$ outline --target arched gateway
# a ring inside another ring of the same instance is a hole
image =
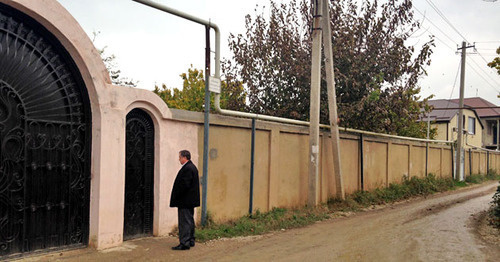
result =
[[[91,118],[89,98],[83,80],[73,60],[57,39],[35,20],[8,6],[0,3],[0,258],[10,255],[55,247],[64,247],[88,244],[89,220]]]

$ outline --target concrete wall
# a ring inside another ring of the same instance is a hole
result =
[[[401,139],[386,138],[378,136],[363,135],[361,144],[361,136],[356,133],[341,132],[341,156],[344,186],[347,194],[363,189],[368,190],[387,186],[391,183],[399,183],[406,177],[416,176],[423,178],[430,173],[443,178],[452,178],[452,153],[450,144],[429,144]],[[256,126],[254,210],[267,211],[275,207],[297,207],[305,205],[307,201],[308,173],[308,128],[276,123],[257,121]],[[210,114],[210,137],[209,146],[210,150],[207,209],[216,221],[222,221],[238,218],[248,213],[249,208],[251,124],[250,120]],[[320,200],[325,201],[335,196],[336,192],[331,149],[331,143],[328,132],[322,132],[320,140]],[[198,148],[201,153],[203,146],[203,115],[200,113],[171,109],[173,118],[182,121],[189,122],[198,127]],[[474,174],[480,173],[485,174],[487,170],[487,152],[472,150],[472,169]],[[489,152],[490,168],[500,170],[500,161],[494,162],[499,156]],[[466,150],[466,174],[469,175],[468,156],[470,151]],[[202,167],[202,156],[200,155],[198,167]],[[361,165],[361,152],[363,152],[363,165]]]
[[[490,151],[490,152],[474,149],[468,149],[465,153],[465,176],[477,174],[486,174],[488,171],[488,169],[498,171],[496,170],[500,170],[500,156],[498,153]]]

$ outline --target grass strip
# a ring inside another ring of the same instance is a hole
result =
[[[312,224],[316,222],[330,218],[334,213],[339,211],[346,212],[358,211],[369,206],[391,203],[417,196],[424,196],[438,192],[442,192],[455,189],[473,184],[478,184],[490,180],[500,180],[500,175],[496,174],[493,170],[490,170],[487,175],[474,174],[466,177],[465,181],[456,181],[451,178],[436,178],[436,175],[430,174],[424,178],[413,177],[409,179],[405,177],[401,184],[391,184],[385,188],[380,188],[370,191],[357,191],[347,196],[345,200],[331,198],[327,203],[319,205],[315,207],[305,207],[292,209],[282,208],[274,208],[268,212],[261,212],[257,210],[254,214],[244,216],[238,219],[222,223],[215,223],[212,218],[213,217],[209,212],[206,226],[197,228],[196,233],[196,240],[202,242],[215,239],[242,236],[258,235],[269,232],[294,228],[301,227]]]

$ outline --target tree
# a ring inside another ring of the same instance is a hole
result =
[[[499,46],[497,50],[496,51],[496,52],[499,56],[495,58],[489,63],[488,64],[489,67],[496,69],[498,74],[500,75],[500,47]]]
[[[204,105],[205,87],[205,83],[203,71],[193,68],[189,68],[187,73],[183,73],[179,76],[183,79],[183,88],[181,89],[176,88],[170,89],[164,83],[161,89],[156,85],[153,92],[160,96],[167,104],[169,108],[173,108],[194,111],[203,111]],[[243,110],[245,107],[245,95],[242,83],[231,79],[228,79],[221,81],[221,107],[234,110]],[[214,106],[214,95],[211,93],[211,110],[215,110]]]
[[[105,65],[107,70],[108,70],[111,80],[114,85],[133,87],[136,87],[138,82],[130,78],[121,76],[121,71],[122,70],[118,69],[118,66],[115,60],[116,58],[115,54],[108,55],[105,50],[106,50],[106,47],[101,48],[103,49],[98,49],[98,50]]]
[[[421,114],[430,110],[426,105],[427,98],[421,100],[419,95],[418,79],[426,73],[424,67],[430,64],[433,42],[432,37],[416,51],[416,47],[405,45],[409,37],[419,29],[420,25],[413,17],[412,2],[408,0],[392,0],[380,5],[377,1],[364,1],[360,7],[353,1],[330,1],[335,78],[340,121],[342,126],[384,133],[424,137],[426,133],[425,125],[419,124],[418,119]],[[246,30],[245,34],[229,35],[229,47],[233,54],[233,60],[224,60],[223,67],[224,72],[245,84],[249,100],[248,109],[252,112],[304,120],[309,118],[310,65],[312,19],[309,1],[303,0],[293,0],[288,3],[277,4],[271,0],[268,10],[264,7],[253,16],[246,15]],[[326,80],[323,78],[321,94],[321,121],[328,124],[328,114],[326,88]]]
[[[137,87],[137,81],[135,81],[126,77],[121,76],[121,70],[119,70],[116,61],[116,57],[114,54],[108,55],[106,52],[107,45],[102,48],[96,48],[98,51],[108,71],[111,80],[114,85],[126,86],[131,87]],[[93,44],[100,33],[99,31],[95,32],[94,30],[92,40]]]

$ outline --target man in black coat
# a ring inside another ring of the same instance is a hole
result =
[[[178,224],[180,245],[171,248],[174,250],[187,250],[195,245],[195,237],[194,208],[200,206],[200,192],[198,171],[195,165],[191,161],[191,156],[190,152],[186,150],[179,151],[179,161],[182,165],[182,166],[178,173],[173,186],[170,202],[170,207],[178,207]]]

